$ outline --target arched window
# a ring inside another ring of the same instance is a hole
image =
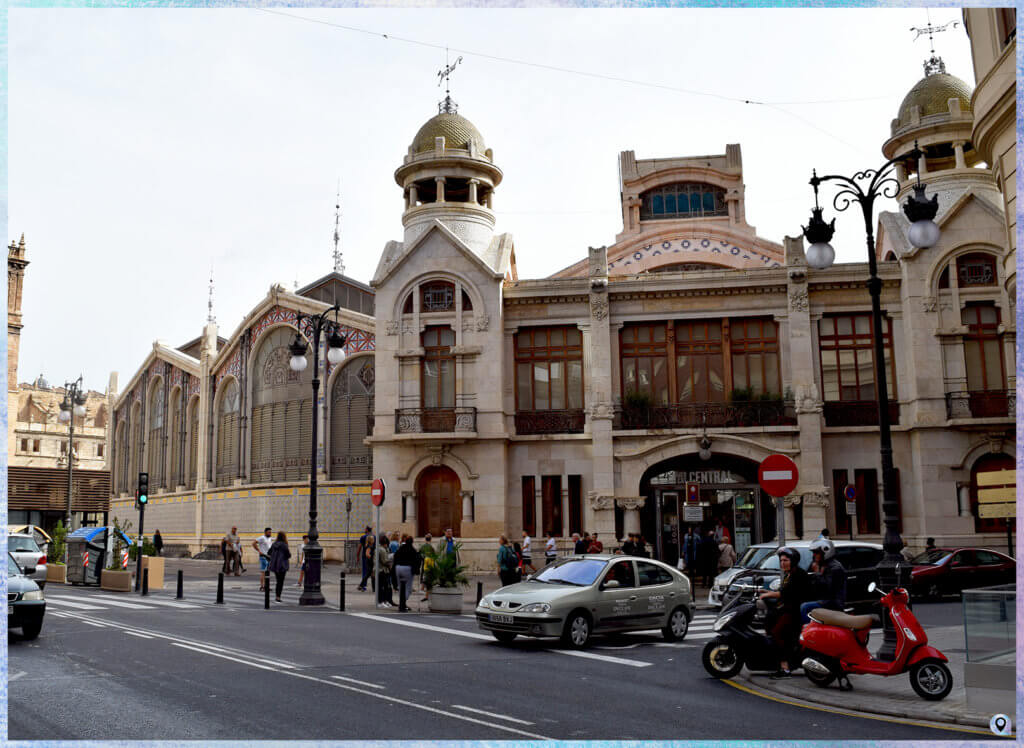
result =
[[[164,474],[164,382],[162,378],[157,378],[152,386],[149,401],[149,429],[147,449],[147,469],[151,487],[158,489],[163,487]]]
[[[685,182],[656,187],[641,194],[640,219],[645,220],[667,218],[689,218],[707,216],[727,216],[728,212],[725,196],[725,189],[706,183]]]
[[[216,486],[229,485],[239,475],[238,462],[238,447],[239,403],[240,389],[236,379],[232,378],[222,384],[223,390],[220,395],[217,413]]]
[[[370,424],[372,419],[374,399],[374,359],[370,357],[360,357],[345,364],[335,379],[331,396],[330,455],[330,479],[372,479],[372,449],[362,442],[371,432]]]
[[[169,448],[169,464],[167,485],[171,490],[183,482],[181,457],[182,453],[181,433],[183,421],[181,409],[181,388],[174,388],[168,406],[170,429],[168,434]]]
[[[974,252],[957,257],[956,261],[958,285],[961,288],[977,286],[987,286],[996,285],[997,280],[996,269],[996,260],[993,255],[983,252]]]
[[[188,485],[192,490],[196,487],[198,463],[199,402],[198,396],[193,396],[189,404],[188,411],[188,430],[189,434],[188,439],[189,444],[188,449]]]
[[[129,491],[131,491],[137,475],[141,470],[144,428],[141,415],[141,402],[136,402],[131,406],[130,429],[130,457],[129,468],[127,476]]]
[[[420,285],[421,301],[421,313],[435,312],[455,311],[455,287],[453,283],[445,281],[431,281]]]
[[[282,327],[267,334],[255,356],[252,372],[251,465],[251,481],[256,482],[274,482],[301,479],[308,475],[311,468],[310,459],[312,406],[311,397],[312,366],[299,373],[292,371],[289,366],[290,353],[288,347],[295,334],[294,328]]]
[[[118,493],[128,492],[127,471],[128,464],[126,458],[127,454],[126,425],[123,420],[118,423],[115,435],[115,453],[116,457],[112,464],[112,468],[115,472],[114,493]]]

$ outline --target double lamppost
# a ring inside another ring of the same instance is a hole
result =
[[[65,383],[65,396],[60,405],[58,420],[69,424],[67,456],[67,494],[65,528],[67,533],[71,532],[73,470],[74,454],[73,436],[74,428],[74,419],[86,415],[86,396],[82,389],[82,375],[75,382]]]
[[[312,436],[310,470],[308,543],[303,547],[306,568],[304,587],[299,599],[299,604],[312,606],[323,605],[325,600],[321,590],[321,579],[323,550],[318,541],[317,514],[318,420],[318,402],[320,365],[319,352],[321,333],[326,330],[328,347],[327,358],[331,364],[340,364],[345,358],[345,337],[340,334],[337,316],[340,307],[336,304],[319,315],[296,314],[296,337],[289,347],[291,355],[289,365],[294,372],[303,372],[307,366],[308,343],[302,333],[304,320],[312,333],[313,351],[312,394]],[[329,320],[328,315],[334,312],[334,321]]]
[[[832,265],[836,254],[829,242],[833,236],[835,220],[825,223],[818,202],[818,186],[826,181],[839,183],[839,190],[833,201],[835,210],[842,212],[855,203],[861,207],[865,224],[869,271],[868,288],[871,297],[876,391],[880,437],[880,451],[882,475],[882,506],[885,530],[883,545],[884,555],[878,565],[880,586],[884,589],[907,585],[907,567],[900,554],[904,544],[899,532],[900,510],[892,457],[891,429],[886,375],[881,302],[882,281],[877,274],[876,248],[873,230],[874,204],[877,197],[894,198],[900,192],[900,183],[893,173],[898,164],[914,163],[917,176],[914,193],[903,205],[903,211],[911,223],[908,238],[913,246],[921,248],[931,247],[939,241],[940,230],[933,221],[938,209],[937,197],[925,198],[925,185],[920,182],[920,161],[925,155],[916,145],[913,150],[890,160],[877,170],[867,170],[855,173],[852,177],[833,175],[818,177],[815,171],[810,182],[814,189],[815,203],[808,226],[804,227],[804,236],[810,244],[806,251],[808,266],[822,270]],[[880,659],[894,659],[896,639],[891,620],[883,615],[884,640],[878,655]]]

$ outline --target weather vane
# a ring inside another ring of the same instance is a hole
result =
[[[340,212],[340,179],[339,181],[336,196],[336,204],[335,225],[333,238],[334,244],[333,258],[334,260],[334,272],[340,274],[344,274],[344,266],[341,251],[339,245],[340,236],[339,232]]]
[[[947,30],[951,27],[955,27],[960,24],[956,21],[950,21],[940,26],[932,25],[927,7],[926,10],[928,24],[924,27],[911,27],[910,31],[916,32],[914,39],[915,41],[923,35],[927,35],[929,40],[930,48],[930,58],[924,62],[924,68],[926,76],[938,73],[945,73],[945,65],[942,59],[935,54],[934,41],[934,34],[943,32]]]
[[[457,112],[457,104],[450,95],[449,80],[451,74],[462,60],[462,56],[459,56],[454,63],[448,64],[448,50],[446,47],[446,67],[438,72],[438,87],[442,81],[445,83],[446,93],[444,101],[439,103],[439,113],[449,113],[453,114]]]

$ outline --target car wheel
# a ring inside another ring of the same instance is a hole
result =
[[[38,620],[23,624],[21,628],[22,630],[23,638],[27,640],[34,640],[39,636],[42,626],[42,619],[41,616]]]
[[[689,619],[686,610],[683,606],[679,606],[672,611],[665,626],[661,629],[664,640],[670,642],[685,638],[688,631]]]
[[[727,679],[737,675],[744,665],[743,659],[738,649],[731,643],[724,639],[715,639],[706,644],[702,652],[702,663],[706,671],[713,677],[719,679]]]
[[[563,643],[572,648],[577,649],[582,649],[586,647],[589,642],[591,634],[591,619],[584,611],[574,611],[568,618],[563,632],[562,639]]]
[[[503,644],[507,644],[510,643],[516,639],[518,633],[503,631],[491,631],[492,634],[496,640]]]
[[[910,675],[911,684],[915,692],[924,699],[932,701],[942,700],[950,693],[953,684],[951,672],[944,662],[936,660],[930,660],[918,663],[911,668]]]

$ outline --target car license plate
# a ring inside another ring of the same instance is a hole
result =
[[[8,608],[8,614],[9,616],[14,614],[14,607],[11,605],[9,605]]]
[[[514,624],[514,618],[512,615],[490,614],[489,617],[490,622],[496,623],[507,624]]]

